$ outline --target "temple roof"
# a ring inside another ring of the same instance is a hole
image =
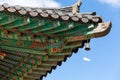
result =
[[[62,8],[35,8],[27,7],[15,6],[11,6],[7,4],[0,5],[0,79],[3,80],[33,80],[38,79],[42,80],[43,76],[47,76],[47,73],[51,73],[53,69],[56,69],[57,65],[61,65],[63,61],[66,61],[68,57],[71,57],[73,53],[77,53],[78,49],[80,48],[84,48],[84,46],[86,46],[85,48],[86,50],[90,50],[89,44],[91,39],[93,38],[102,37],[108,34],[111,28],[111,22],[103,22],[102,18],[101,17],[96,15],[96,12],[84,12],[86,13],[79,12],[79,9],[81,4],[81,0],[78,0],[78,2],[71,6],[66,7]]]
[[[95,16],[96,14],[95,12],[91,12],[79,13],[80,10],[79,10],[81,3],[79,2],[71,6],[60,8],[36,8],[26,7],[22,7],[17,5],[15,6],[11,6],[6,3],[2,5],[0,5],[0,12],[6,12],[13,13],[21,15],[29,16],[34,17],[40,17],[44,18],[48,17],[47,18],[57,19],[66,20],[64,21],[68,20],[77,21],[86,22],[86,23],[90,21],[97,22],[101,21],[102,20],[100,16]],[[98,21],[95,21],[96,20]]]

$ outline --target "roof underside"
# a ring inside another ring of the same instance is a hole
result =
[[[100,16],[96,16],[96,12],[88,13],[79,13],[79,9],[80,3],[78,5],[78,3],[73,6],[62,8],[51,9],[49,8],[32,8],[28,7],[12,6],[7,5],[9,4],[4,4],[0,6],[0,60],[0,79],[3,80],[30,80],[41,79],[49,73],[59,65],[59,67],[62,63],[62,61],[66,61],[68,57],[70,57],[74,51],[76,53],[78,50],[78,48],[83,48],[84,44],[85,43],[90,42],[91,37],[92,38],[99,37],[106,35],[110,30],[110,22],[106,23],[102,22],[102,18]]]

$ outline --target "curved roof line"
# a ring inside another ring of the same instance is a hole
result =
[[[17,5],[13,6],[9,5],[10,4],[5,3],[2,5],[0,6],[3,6],[7,8],[10,7],[16,7],[14,6],[27,8],[40,9],[55,9],[67,12],[72,12],[74,14],[79,13],[80,7],[82,3],[82,2],[83,1],[79,0],[77,2],[70,6],[61,7],[57,8],[46,8],[34,7],[36,8],[30,7],[26,7]]]

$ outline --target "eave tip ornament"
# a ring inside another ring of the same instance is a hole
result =
[[[79,13],[79,9],[82,3],[82,1],[80,0],[78,0],[77,3],[74,4],[72,10],[73,15],[74,14]]]

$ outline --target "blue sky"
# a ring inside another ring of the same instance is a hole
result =
[[[120,0],[83,0],[83,3],[81,7],[81,12],[91,12],[96,11],[97,13],[97,15],[101,15],[103,17],[104,21],[111,21],[112,23],[112,27],[111,31],[107,36],[100,38],[92,39],[90,45],[91,43],[91,51],[88,51],[88,52],[83,49],[79,49],[79,51],[77,54],[73,54],[73,56],[66,61],[68,62],[63,62],[62,66],[58,66],[56,70],[55,70],[45,78],[42,80],[120,80],[120,35],[119,37],[120,31]],[[33,7],[36,3],[36,6],[45,7],[47,7],[48,5],[52,5],[48,7],[54,7],[67,6],[71,5],[77,1],[77,0],[39,0],[31,0],[30,2],[33,1],[34,3]],[[26,2],[21,2],[22,0],[1,0],[0,3],[1,4],[5,2],[7,2],[11,4],[15,4],[26,5],[31,6],[32,4],[33,3],[27,4],[24,3],[29,3],[29,1],[28,0],[24,0]],[[86,56],[88,57],[92,60],[89,62],[87,62],[83,60],[83,56],[84,58]],[[16,2],[11,2],[11,1],[15,1]],[[43,3],[40,3],[41,2]]]

